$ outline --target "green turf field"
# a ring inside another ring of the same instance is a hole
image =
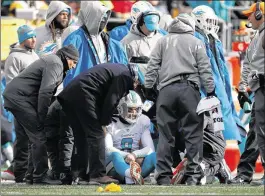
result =
[[[264,195],[264,187],[254,187],[249,185],[239,186],[222,186],[218,185],[206,186],[198,186],[194,187],[182,186],[157,186],[151,185],[137,186],[121,185],[122,192],[118,193],[100,193],[96,192],[97,186],[82,186],[78,185],[74,186],[31,186],[23,184],[18,185],[16,184],[1,184],[1,195],[106,195],[104,194],[119,195]]]

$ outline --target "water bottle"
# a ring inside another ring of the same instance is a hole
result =
[[[250,113],[251,111],[251,107],[249,103],[247,102],[245,102],[243,106],[244,113]]]

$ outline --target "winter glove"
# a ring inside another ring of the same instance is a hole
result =
[[[244,103],[247,102],[250,104],[252,103],[250,99],[249,100],[249,96],[247,92],[238,92],[238,100],[240,104],[240,106],[243,110],[244,106]]]
[[[157,98],[157,95],[154,89],[152,88],[145,88],[144,91],[144,95],[147,100],[154,101],[155,102]]]

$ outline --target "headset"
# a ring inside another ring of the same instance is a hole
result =
[[[150,15],[157,15],[159,17],[159,21],[157,22],[160,22],[160,16],[158,12],[154,11],[148,11],[140,13],[138,17],[137,18],[137,23],[140,27],[141,26],[144,24],[144,17]]]
[[[256,20],[258,21],[262,19],[262,12],[260,8],[260,2],[259,0],[256,4],[256,8],[255,15],[254,15]]]

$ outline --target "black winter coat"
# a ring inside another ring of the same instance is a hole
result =
[[[133,79],[130,71],[125,65],[121,64],[114,64],[107,63],[103,64],[97,65],[82,73],[72,80],[57,97],[58,101],[61,103],[62,107],[74,107],[78,111],[82,110],[88,115],[94,119],[99,120],[102,126],[108,125],[111,121],[112,115],[116,108],[121,98],[129,93],[129,90],[133,90]]]
[[[52,96],[54,95],[58,87],[62,82],[65,75],[65,70],[68,70],[68,65],[64,65],[60,57],[54,54],[53,54],[42,57],[38,60],[34,62],[30,65],[24,70],[7,85],[5,90],[3,94],[4,99],[9,100],[3,104],[6,109],[10,108],[23,107],[23,102],[28,102],[36,111],[38,115],[39,123],[43,124],[47,114],[51,101]]]

